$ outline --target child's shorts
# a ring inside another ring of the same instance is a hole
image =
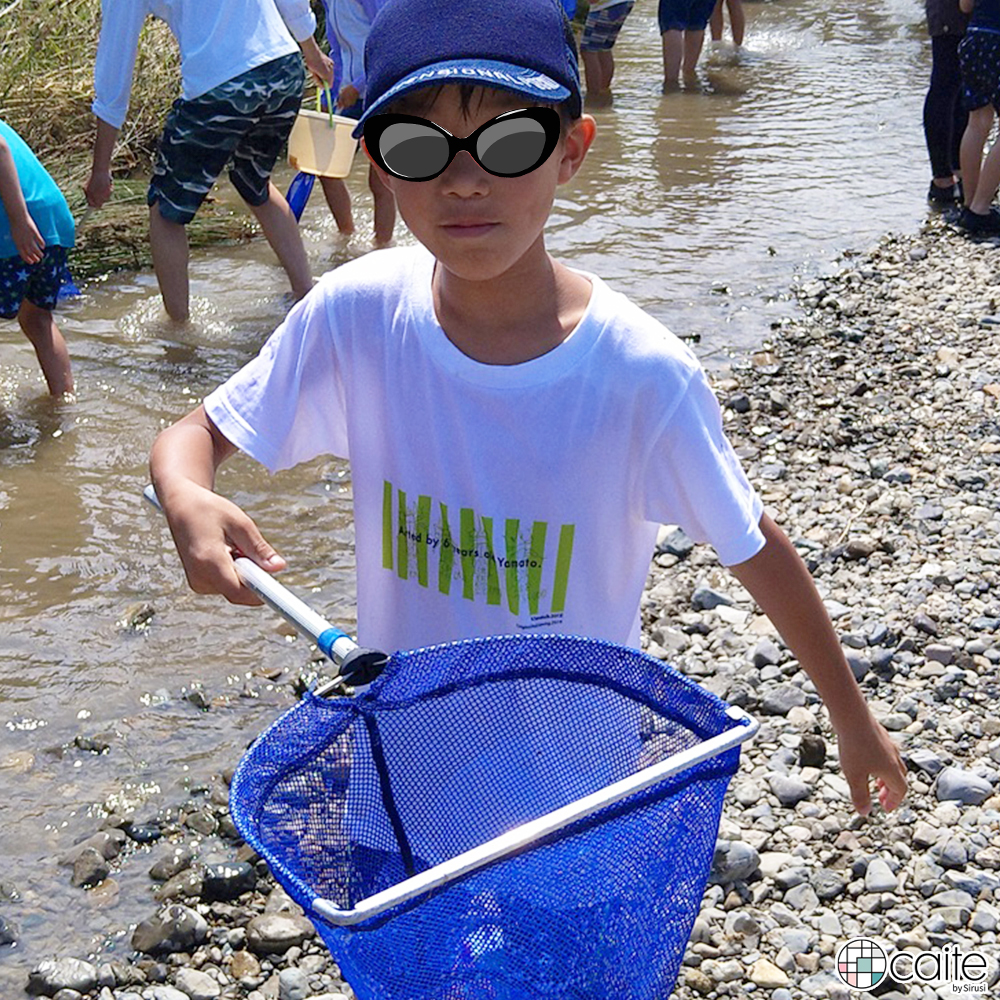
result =
[[[634,6],[634,0],[625,1],[600,10],[589,13],[586,20],[580,45],[580,51],[605,51],[613,48],[624,21]]]
[[[963,99],[966,109],[971,111],[990,105],[1000,112],[1000,33],[971,28],[960,42],[958,50],[963,89]]]
[[[301,55],[296,52],[259,66],[191,100],[177,99],[168,115],[154,165],[146,203],[158,203],[161,216],[180,225],[189,223],[226,165],[231,161],[229,176],[239,195],[253,207],[267,202],[270,175],[288,137],[300,105],[305,75]]]
[[[0,259],[0,317],[7,319],[15,318],[24,299],[42,309],[51,310],[55,307],[67,268],[67,253],[65,248],[57,245],[46,246],[41,261],[35,264],[27,264],[18,255]]]
[[[661,33],[671,30],[692,31],[705,30],[715,5],[715,0],[659,0],[658,15],[659,29]]]

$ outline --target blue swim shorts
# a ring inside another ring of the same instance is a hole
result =
[[[27,264],[18,255],[0,259],[0,317],[7,319],[16,318],[23,300],[27,300],[34,305],[50,311],[55,307],[60,289],[67,274],[67,250],[60,245],[46,246],[41,261],[35,264]]]
[[[580,45],[580,51],[604,51],[612,49],[623,24],[634,5],[634,0],[625,1],[600,10],[589,13],[585,23]]]
[[[238,193],[249,205],[258,206],[266,203],[271,172],[286,143],[300,105],[305,75],[301,54],[295,52],[257,67],[191,100],[177,99],[168,115],[154,165],[146,203],[158,203],[160,214],[169,221],[184,224],[190,222],[226,165],[230,164],[229,177]]]
[[[959,43],[958,51],[963,90],[963,99],[966,109],[970,111],[991,105],[1000,112],[1000,33],[978,29],[970,29]]]
[[[705,30],[715,5],[715,0],[659,0],[658,15],[659,29],[661,33],[671,30],[692,31]]]

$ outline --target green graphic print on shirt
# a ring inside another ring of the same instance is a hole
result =
[[[472,508],[461,507],[456,511],[426,495],[418,495],[415,502],[386,480],[383,485],[382,524],[382,566],[405,580],[414,580],[421,586],[434,588],[448,596],[457,586],[466,600],[483,600],[490,605],[505,605],[514,617],[544,618],[546,625],[562,617],[565,607],[574,542],[574,525],[560,525],[556,531],[545,521],[524,522],[511,518],[502,520],[476,513]],[[552,574],[545,573],[547,560],[555,559]]]

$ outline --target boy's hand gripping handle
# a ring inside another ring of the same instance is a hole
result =
[[[241,582],[305,636],[314,642],[337,668],[336,673],[319,681],[314,689],[314,694],[325,695],[341,681],[355,686],[368,684],[380,674],[389,659],[385,653],[360,647],[344,632],[330,623],[250,559],[244,556],[235,556],[234,563]],[[152,484],[144,489],[144,498],[162,513],[162,509]]]

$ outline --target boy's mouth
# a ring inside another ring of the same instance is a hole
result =
[[[441,226],[448,235],[460,238],[472,238],[485,235],[494,229],[498,223],[482,220],[457,220],[442,224]]]

